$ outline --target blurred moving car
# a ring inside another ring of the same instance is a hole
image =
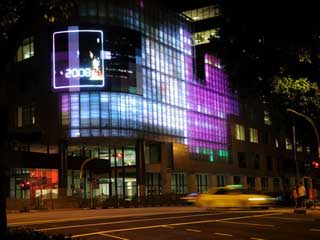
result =
[[[195,203],[197,198],[199,195],[199,193],[198,192],[195,192],[188,194],[185,196],[180,198],[183,200],[188,204],[193,204]]]
[[[227,207],[260,207],[267,208],[273,205],[276,199],[268,195],[254,194],[249,194],[245,192],[242,185],[226,185],[228,186],[217,188],[212,188],[208,190],[208,192],[198,195],[195,204],[200,207],[212,208]]]

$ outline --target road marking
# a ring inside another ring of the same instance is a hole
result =
[[[198,232],[201,232],[201,230],[191,229],[185,229],[187,231],[196,232],[200,233]]]
[[[168,224],[166,225],[175,226],[188,225],[204,223],[215,222],[231,220],[249,218],[256,218],[265,216],[278,215],[283,214],[281,213],[273,213],[269,214],[265,214],[253,215],[237,217],[227,218],[221,219],[207,220],[188,222],[180,223]],[[82,237],[95,235],[103,233],[110,233],[127,231],[131,231],[144,229],[159,228],[165,226],[162,224],[160,225],[153,225],[141,227],[127,228],[119,229],[115,229],[111,230],[94,232],[81,234],[70,236],[73,238],[77,238]]]
[[[40,220],[34,221],[30,221],[14,223],[9,223],[8,226],[28,225],[31,225],[49,223],[65,222],[74,221],[81,221],[95,219],[107,219],[116,218],[129,217],[133,217],[159,215],[171,214],[184,213],[189,213],[200,212],[198,211],[183,211],[175,212],[170,211],[166,212],[162,212],[156,213],[157,212],[149,213],[144,213],[130,214],[126,214],[114,216],[102,216],[82,217],[72,218],[58,219]]]
[[[246,216],[234,217],[222,219],[206,220],[190,222],[180,223],[171,224],[169,225],[176,226],[186,225],[195,224],[203,223],[216,222],[223,221],[236,220],[240,219],[255,218],[266,216],[277,215],[283,214],[281,213],[270,213],[272,214],[268,214],[252,215]]]
[[[129,239],[116,236],[103,233],[99,234],[100,235],[107,236],[113,238],[124,240],[129,240]]]
[[[162,225],[163,228],[168,228],[173,229],[174,227],[167,225]]]
[[[214,233],[215,235],[224,236],[232,237],[234,235],[223,233]]]
[[[274,219],[287,220],[302,221],[309,221],[311,220],[300,219],[294,218],[280,217],[274,217],[270,216],[272,217],[263,217],[266,218]]]
[[[320,229],[308,229],[311,231],[320,231]]]
[[[274,225],[266,224],[249,223],[240,222],[230,221],[229,221],[218,221],[216,222],[227,223],[233,224],[246,225],[257,226],[270,227],[274,227]]]
[[[254,240],[265,240],[261,238],[256,238],[252,237],[249,239]]]
[[[111,225],[116,224],[138,222],[143,222],[147,220],[149,221],[164,220],[174,219],[183,218],[189,218],[194,217],[205,216],[222,215],[226,213],[216,213],[210,214],[206,213],[204,214],[187,215],[181,216],[170,217],[154,218],[145,219],[126,220],[112,222],[96,223],[85,224],[71,225],[67,226],[55,227],[39,229],[34,229],[37,231],[47,231],[64,229],[73,228],[89,227],[94,226]]]

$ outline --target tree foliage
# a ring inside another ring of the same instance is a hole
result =
[[[77,0],[67,0],[69,1],[61,0],[9,0],[5,1],[0,1],[0,48],[3,57],[0,58],[0,68],[4,68],[14,55],[17,47],[27,34],[32,34],[35,30],[35,29],[43,24],[54,24],[56,23],[70,20],[76,12]]]
[[[6,215],[6,203],[7,173],[8,163],[7,165],[8,158],[7,154],[8,150],[8,133],[8,126],[6,122],[8,118],[8,113],[7,104],[13,102],[6,90],[7,84],[11,80],[12,76],[7,71],[14,58],[18,47],[24,37],[28,37],[28,34],[33,34],[39,26],[47,24],[54,24],[61,21],[68,21],[76,11],[76,0],[8,0],[6,1],[0,1],[0,49],[1,53],[0,60],[0,69],[1,73],[0,78],[0,103],[2,129],[0,137],[0,223],[0,239],[6,239],[7,222]],[[15,236],[14,239],[20,239],[19,237]]]
[[[302,4],[293,2],[289,4],[273,0],[247,1],[225,0],[219,2],[223,14],[220,29],[217,36],[211,39],[210,50],[220,58],[226,72],[229,76],[232,89],[237,89],[240,95],[247,98],[259,98],[268,102],[279,103],[279,98],[283,99],[279,104],[283,107],[290,107],[303,110],[304,113],[317,115],[320,109],[318,87],[320,72],[320,26],[317,16],[316,4],[310,2]]]

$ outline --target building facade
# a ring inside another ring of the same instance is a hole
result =
[[[209,187],[230,184],[243,184],[250,190],[268,192],[283,190],[282,174],[274,166],[280,154],[271,140],[260,146],[260,129],[269,128],[262,123],[259,129],[247,121],[243,123],[241,108],[237,95],[228,88],[228,80],[217,58],[196,48],[197,37],[192,37],[195,28],[187,16],[168,11],[145,1],[81,1],[78,9],[79,15],[69,23],[52,25],[30,33],[21,43],[13,69],[13,82],[10,89],[15,100],[11,104],[11,126],[23,136],[11,142],[9,198],[55,197],[59,195],[88,197],[92,194],[103,199],[112,196],[129,199],[139,195],[198,192],[206,191]],[[21,181],[30,181],[30,192],[21,190]],[[250,147],[242,143],[249,139]],[[250,152],[250,163],[245,152]],[[294,175],[289,175],[290,182]]]

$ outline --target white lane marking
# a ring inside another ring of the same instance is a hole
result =
[[[168,228],[173,229],[175,227],[167,225],[162,225],[163,228]]]
[[[253,218],[257,218],[265,216],[278,215],[283,214],[281,213],[270,213],[272,214],[267,214],[253,215],[245,216],[235,217],[220,219],[206,220],[190,222],[179,223],[171,224],[169,224],[173,226],[188,225],[193,224],[206,223],[213,222],[226,221],[233,220],[244,219]]]
[[[261,238],[256,238],[252,237],[249,239],[254,240],[265,240]]]
[[[309,220],[294,218],[280,217],[263,217],[266,218],[275,219],[286,220],[301,221],[315,221],[313,220]]]
[[[109,237],[118,239],[123,240],[129,240],[129,239],[116,236],[103,233],[102,233],[98,235],[101,235]]]
[[[214,233],[215,235],[224,236],[232,237],[234,235],[223,233]]]
[[[197,232],[201,232],[201,230],[193,229],[185,229],[186,231]]]
[[[308,229],[311,231],[319,231],[320,233],[320,229]]]
[[[267,214],[253,215],[237,217],[227,218],[221,219],[207,220],[199,221],[187,222],[181,223],[169,224],[167,225],[174,226],[189,225],[196,224],[214,222],[223,221],[239,219],[250,218],[257,218],[265,216],[276,215],[283,214],[281,213],[274,213],[270,214]],[[120,229],[116,229],[104,231],[100,231],[87,233],[75,235],[71,236],[71,238],[78,238],[82,237],[95,235],[103,233],[110,233],[127,231],[131,231],[145,229],[158,228],[163,227],[163,224],[159,225],[153,225],[141,227],[127,228]]]
[[[218,221],[216,222],[227,223],[233,224],[246,225],[257,226],[270,227],[274,227],[274,225],[269,224],[265,224],[249,223],[243,222],[227,221]]]
[[[145,222],[146,220],[150,221],[163,220],[177,219],[182,218],[189,218],[194,217],[209,216],[218,215],[222,215],[225,213],[218,213],[208,214],[206,213],[204,214],[187,215],[181,216],[168,217],[154,218],[145,218],[141,219],[127,220],[111,222],[95,223],[85,224],[71,225],[67,226],[55,227],[39,229],[34,229],[37,231],[47,231],[63,229],[74,228],[88,227],[95,226],[109,225],[125,223],[140,222]]]

